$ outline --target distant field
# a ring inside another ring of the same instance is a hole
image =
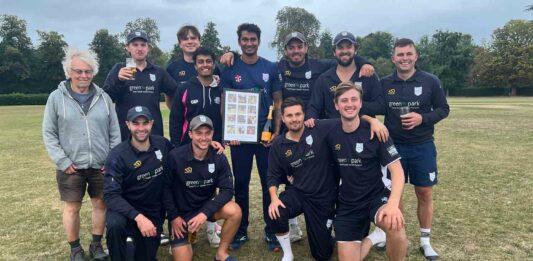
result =
[[[438,151],[440,183],[435,189],[435,216],[432,243],[441,255],[441,260],[533,260],[533,180],[533,98],[502,98],[450,98],[451,112],[449,117],[437,125],[436,140]],[[54,167],[42,144],[41,129],[43,106],[10,106],[0,108],[0,165],[2,169],[0,173],[0,260],[65,260],[69,252],[61,222],[61,203],[58,198]],[[263,241],[259,178],[254,173],[251,188],[250,241],[241,249],[231,253],[240,260],[281,260],[281,253],[269,253]],[[415,199],[412,187],[406,186],[404,202],[408,236],[410,242],[409,260],[424,260],[418,250],[418,226],[415,213]],[[86,249],[90,239],[90,202],[86,197],[82,211],[82,243]],[[195,245],[195,260],[212,260],[215,251],[209,247],[204,235],[200,235],[199,243]],[[306,240],[293,244],[296,260],[311,260]],[[384,253],[373,251],[367,260],[386,260]],[[159,260],[170,260],[167,247],[159,249]],[[164,118],[168,119],[167,109]]]

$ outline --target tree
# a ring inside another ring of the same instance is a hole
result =
[[[358,52],[361,56],[374,59],[376,60],[381,57],[386,59],[390,61],[391,54],[395,39],[394,39],[393,35],[387,32],[378,31],[378,32],[368,34],[368,35],[360,39],[360,48]]]
[[[369,61],[372,63],[376,70],[377,74],[381,77],[383,77],[393,73],[395,69],[394,65],[392,64],[391,59],[390,57],[378,57],[377,59],[369,58]]]
[[[106,78],[109,71],[110,71],[114,64],[125,60],[126,54],[124,47],[119,40],[119,36],[110,34],[107,29],[99,29],[95,34],[92,41],[89,45],[91,50],[94,51],[98,58],[99,62],[99,73],[94,77],[93,81],[98,85],[102,86]]]
[[[24,85],[24,83],[31,75],[30,61],[32,61],[33,48],[26,29],[26,21],[14,15],[2,15],[0,21],[0,35],[1,39],[0,46],[0,69],[0,85],[4,89],[0,92],[8,92],[10,87],[13,88],[17,85]]]
[[[223,53],[223,49],[220,42],[218,35],[218,31],[216,29],[216,24],[212,22],[208,22],[205,28],[201,38],[201,46],[202,46],[209,49],[213,51],[217,57],[220,57]]]
[[[169,63],[182,57],[182,50],[177,42],[176,44],[174,44],[173,48],[168,55],[169,57],[169,59],[167,63]]]
[[[37,32],[40,38],[40,43],[36,51],[36,57],[35,61],[37,61],[34,65],[34,70],[31,76],[32,82],[36,88],[33,88],[32,92],[41,93],[49,93],[56,88],[57,84],[65,78],[62,62],[65,56],[64,49],[68,45],[63,38],[64,36],[55,31],[47,32],[38,30]]]
[[[319,20],[311,13],[302,8],[294,7],[285,7],[278,11],[276,18],[276,22],[277,26],[275,38],[271,44],[271,47],[276,48],[279,57],[283,57],[284,49],[283,42],[286,35],[291,32],[298,31],[305,35],[309,46],[308,52],[311,56],[316,57],[320,56],[321,50],[318,48],[317,41],[319,37],[320,25]]]
[[[326,29],[325,31],[321,33],[320,38],[320,44],[318,48],[319,50],[319,55],[316,56],[317,58],[334,59],[335,57],[333,53],[333,39],[332,35],[330,31]]]

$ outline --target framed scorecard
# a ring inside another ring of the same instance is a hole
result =
[[[259,135],[259,118],[258,120],[260,106],[261,94],[259,90],[247,90],[225,89],[223,96],[224,102],[223,131],[222,135],[223,141],[239,140],[242,143],[257,143]]]

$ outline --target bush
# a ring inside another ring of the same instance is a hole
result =
[[[11,93],[9,94],[0,94],[0,106],[11,105],[45,105],[47,101],[47,99],[49,95],[48,93],[28,94],[18,93]]]

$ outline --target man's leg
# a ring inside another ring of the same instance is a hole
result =
[[[191,261],[193,256],[193,250],[191,244],[188,243],[186,244],[174,247],[172,247],[172,252],[173,260],[176,261]]]
[[[361,242],[359,241],[337,241],[337,245],[338,255],[339,261],[358,261],[363,260],[360,258],[361,250]]]
[[[230,148],[232,165],[234,175],[235,195],[235,201],[240,207],[242,212],[242,216],[239,228],[233,242],[230,246],[234,249],[240,248],[248,239],[247,234],[249,211],[249,187],[251,175],[251,171],[253,162],[253,152],[252,148],[256,145],[244,144],[245,145],[233,146]]]
[[[311,253],[315,260],[329,260],[333,253],[333,249],[334,245],[331,237],[332,221],[334,210],[334,203],[330,204],[325,202],[315,202],[303,199],[306,200],[303,207],[308,241]]]
[[[233,201],[229,201],[218,211],[214,215],[215,220],[223,219],[224,221],[221,233],[221,238],[220,243],[215,256],[217,260],[225,260],[229,256],[228,251],[230,245],[238,229],[239,225],[241,221],[242,215],[240,207]]]
[[[109,250],[109,255],[112,260],[126,260],[126,240],[128,232],[127,230],[128,222],[127,218],[115,212],[111,211],[107,211],[106,216],[106,226],[107,230],[106,237],[107,246]]]
[[[387,225],[382,222],[377,224],[380,228],[384,230],[386,234],[386,243],[387,247],[386,249],[386,253],[390,261],[391,260],[405,260],[407,253],[407,239],[404,226],[397,230],[393,230],[389,229],[388,225]],[[362,252],[366,250],[366,255],[361,257],[364,258],[368,253],[368,252],[372,246],[372,244],[368,238],[364,238],[364,243],[366,240],[366,245],[362,247]]]
[[[300,193],[296,190],[290,188],[280,193],[279,197],[285,206],[285,208],[279,207],[278,209],[280,216],[273,220],[269,217],[267,222],[269,230],[268,233],[275,233],[275,235],[283,252],[283,256],[282,261],[291,261],[294,259],[289,232],[290,232],[289,219],[297,216],[301,214],[303,210],[302,199]]]
[[[160,243],[160,237],[162,229],[161,225],[157,224],[152,220],[152,221],[157,228],[157,232],[155,237],[143,237],[137,227],[135,227],[134,244],[135,245],[134,258],[137,261],[149,261],[156,260],[157,251],[159,247]]]
[[[105,259],[108,255],[104,253],[101,243],[101,239],[102,239],[105,226],[105,222],[106,208],[105,204],[102,198],[91,198],[92,208],[92,241],[90,245],[89,251],[91,256],[92,257],[97,260]]]
[[[71,242],[79,239],[80,225],[80,211],[82,203],[80,202],[65,202],[63,212],[63,225],[66,232],[68,242]]]
[[[78,260],[84,257],[84,251],[80,243],[80,214],[79,214],[86,189],[86,181],[83,175],[78,172],[71,174],[67,174],[59,170],[56,170],[56,178],[61,201],[64,202],[62,219],[64,228],[67,236],[67,240],[70,246],[70,258],[74,260]]]
[[[420,247],[425,257],[429,260],[434,260],[438,258],[438,254],[436,252],[432,247],[430,241],[433,213],[432,187],[421,187],[415,186],[415,193],[417,197],[418,203],[417,210],[417,214],[420,226],[421,237],[420,238]]]

